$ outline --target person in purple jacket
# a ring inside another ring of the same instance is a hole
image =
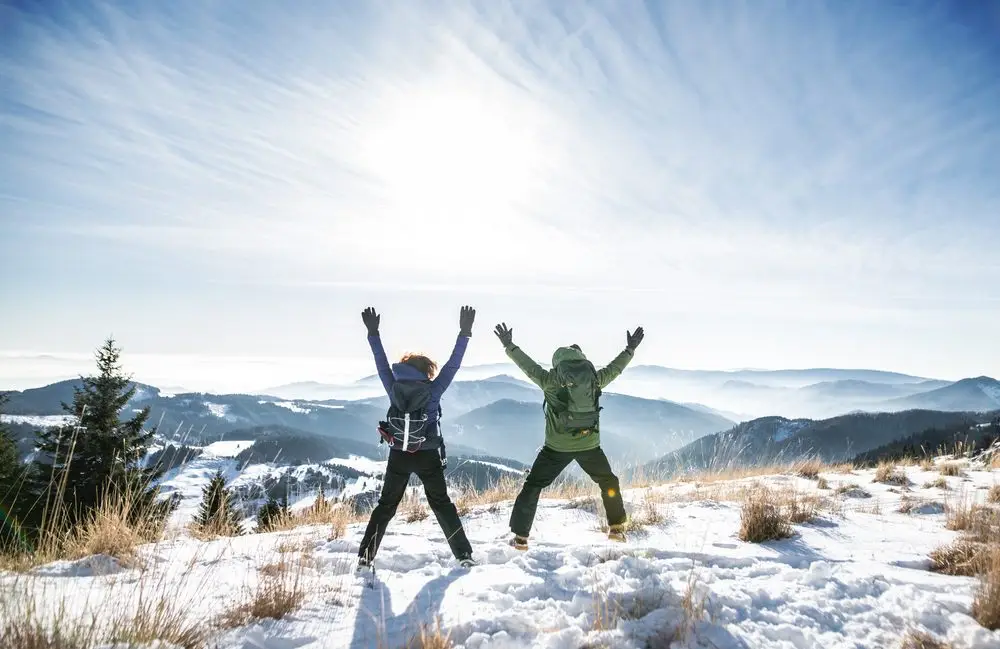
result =
[[[378,332],[380,317],[371,306],[363,311],[362,318],[368,330],[368,338],[380,379],[390,400],[386,421],[379,422],[379,433],[390,448],[382,489],[360,544],[358,569],[371,567],[388,525],[405,493],[411,474],[416,474],[423,484],[427,500],[457,560],[465,567],[473,566],[472,549],[454,504],[448,495],[444,473],[446,455],[440,427],[440,400],[459,369],[470,338],[475,315],[474,308],[465,305],[460,312],[460,330],[452,355],[438,373],[436,364],[425,355],[409,354],[390,366]]]

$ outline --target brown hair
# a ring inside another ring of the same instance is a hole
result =
[[[428,376],[428,379],[434,379],[438,370],[438,365],[428,357],[422,354],[408,352],[401,357],[401,362],[408,364],[416,368]]]

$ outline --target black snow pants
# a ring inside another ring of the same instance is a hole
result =
[[[388,524],[396,513],[398,505],[404,496],[411,474],[415,473],[423,484],[428,503],[436,518],[456,559],[471,558],[472,550],[455,507],[448,494],[441,457],[437,450],[426,450],[410,453],[392,450],[389,455],[383,484],[378,503],[374,509],[360,545],[359,557],[371,560],[375,558]]]
[[[623,524],[626,520],[626,516],[618,478],[613,472],[607,457],[600,447],[586,451],[568,452],[555,451],[544,446],[535,459],[520,493],[516,498],[510,520],[511,531],[518,536],[528,537],[535,515],[541,491],[550,485],[573,460],[599,485],[609,525]]]

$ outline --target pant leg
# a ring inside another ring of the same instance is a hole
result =
[[[550,485],[573,459],[574,454],[554,451],[544,446],[535,459],[522,488],[515,501],[510,520],[510,527],[513,533],[519,536],[528,537],[534,519],[541,491]]]
[[[372,513],[359,548],[359,557],[374,560],[389,522],[396,513],[398,505],[404,496],[411,472],[410,460],[401,453],[393,451],[389,453],[383,484],[378,502]]]
[[[435,450],[417,452],[419,465],[416,472],[422,483],[428,503],[436,518],[454,555],[458,559],[471,558],[472,548],[465,532],[456,507],[449,496],[439,453]]]
[[[613,471],[606,455],[602,449],[598,448],[577,453],[575,459],[583,470],[588,474],[591,479],[599,485],[609,525],[623,524],[626,520],[626,514],[620,490],[619,480]]]

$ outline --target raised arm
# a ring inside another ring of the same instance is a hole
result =
[[[644,336],[643,327],[638,327],[634,333],[626,332],[627,340],[627,346],[620,354],[605,367],[597,371],[598,382],[601,389],[605,388],[609,384],[621,374],[633,358],[635,349],[641,342]]]
[[[469,306],[463,306],[460,312],[460,331],[450,358],[440,370],[432,385],[432,389],[436,396],[440,397],[449,386],[460,368],[470,338],[475,317],[475,310]]]
[[[532,359],[512,341],[512,329],[508,328],[504,322],[496,326],[495,333],[504,346],[505,352],[508,356],[528,378],[540,388],[545,390],[544,380],[548,372]]]
[[[390,396],[395,380],[380,338],[378,329],[380,321],[380,317],[371,306],[362,312],[362,319],[368,331],[368,341],[373,354],[378,374],[386,392]]]

